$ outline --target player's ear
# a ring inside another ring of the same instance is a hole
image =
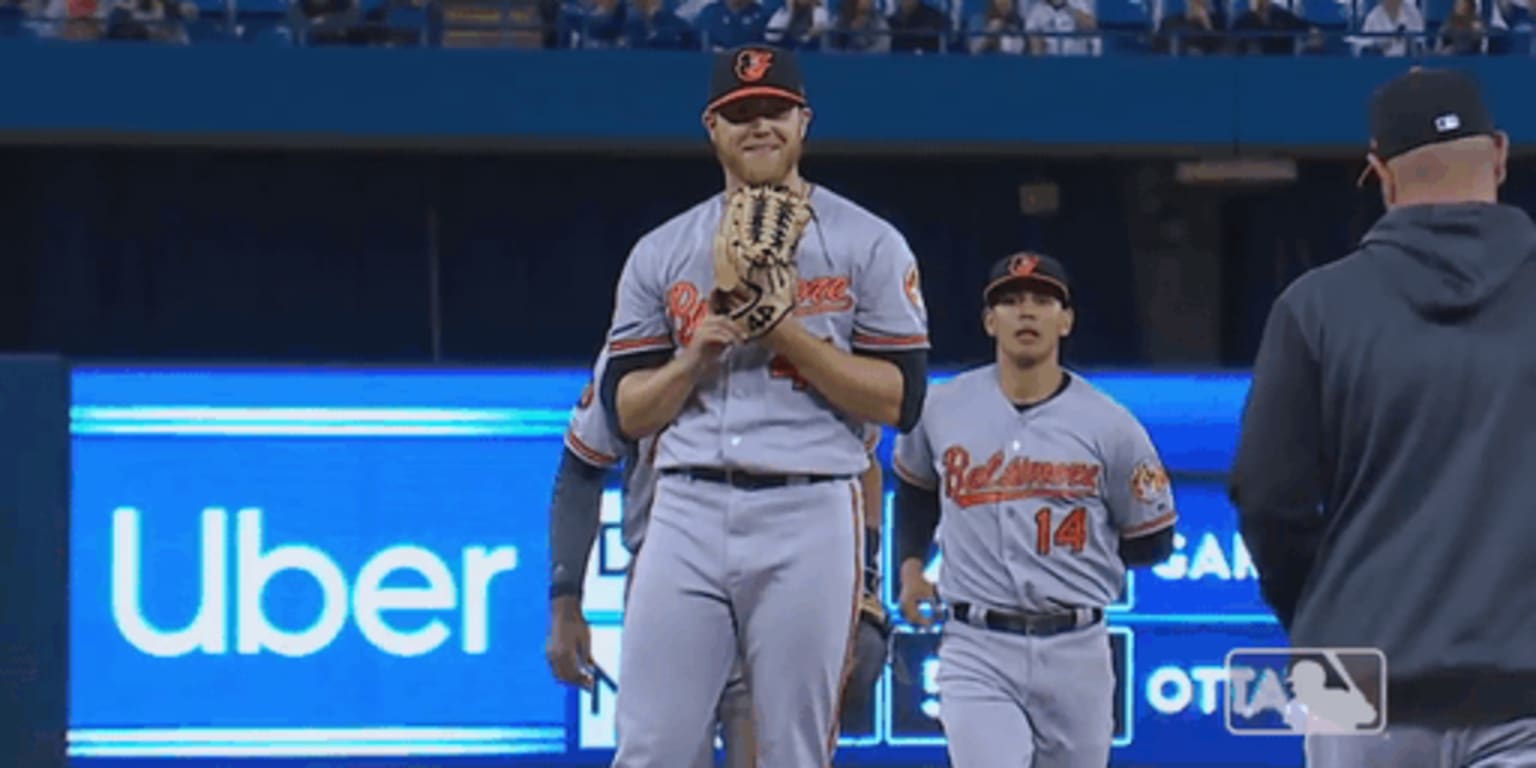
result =
[[[808,128],[813,116],[812,110],[808,107],[800,108],[801,119],[799,125],[799,130],[800,138],[804,139],[808,132]]]
[[[1502,185],[1506,179],[1508,151],[1509,144],[1507,133],[1503,131],[1496,131],[1493,136],[1495,151],[1495,174],[1497,184]]]
[[[1075,313],[1069,306],[1063,310],[1060,316],[1060,336],[1064,338],[1070,336],[1075,322]]]
[[[996,338],[996,318],[995,313],[989,305],[982,309],[982,324],[987,335],[992,338]]]
[[[1394,204],[1396,196],[1395,192],[1394,179],[1388,165],[1373,152],[1367,154],[1366,159],[1369,166],[1376,176],[1378,181],[1385,206],[1390,207]]]
[[[701,116],[701,122],[708,133],[712,136],[718,121],[718,115],[711,111],[704,111]]]

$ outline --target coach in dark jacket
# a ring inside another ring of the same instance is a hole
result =
[[[1416,69],[1379,89],[1372,99],[1370,170],[1377,175],[1388,210],[1349,257],[1306,273],[1281,293],[1268,317],[1245,410],[1231,493],[1265,596],[1296,646],[1372,647],[1387,658],[1387,730],[1381,736],[1308,736],[1309,766],[1536,765],[1536,227],[1524,211],[1496,203],[1505,172],[1508,139],[1495,128],[1475,81],[1459,73]]]

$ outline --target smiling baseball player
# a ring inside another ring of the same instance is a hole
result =
[[[859,615],[865,530],[859,478],[870,466],[864,431],[872,423],[911,428],[926,392],[926,323],[913,255],[897,229],[850,201],[799,176],[798,161],[811,116],[797,62],[790,52],[752,45],[717,56],[704,122],[724,171],[726,192],[704,201],[640,238],[621,273],[600,399],[617,432],[629,440],[657,434],[658,479],[644,546],[636,561],[624,636],[617,707],[620,768],[678,768],[696,755],[738,651],[743,656],[755,714],[761,768],[828,766],[837,741],[838,705]]]
[[[939,599],[923,571],[936,529],[941,547],[941,592],[950,612],[939,654],[940,718],[956,768],[1104,768],[1112,743],[1114,676],[1104,609],[1122,593],[1126,567],[1156,564],[1172,554],[1175,513],[1168,477],[1145,430],[1130,412],[1059,363],[1059,346],[1073,326],[1072,294],[1066,272],[1054,258],[1020,253],[995,263],[983,292],[985,331],[995,340],[996,362],[964,373],[931,389],[917,428],[897,437],[893,467],[898,477],[896,518],[901,610],[918,627],[933,623],[922,607]]]

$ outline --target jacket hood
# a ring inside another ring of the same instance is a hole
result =
[[[1493,298],[1511,280],[1522,265],[1536,257],[1536,226],[1523,210],[1503,204],[1469,203],[1461,204],[1408,206],[1389,210],[1362,239],[1362,250],[1373,256],[1386,272],[1385,276],[1421,314],[1436,317],[1474,313]]]

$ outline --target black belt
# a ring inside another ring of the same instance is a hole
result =
[[[695,480],[725,484],[741,490],[758,490],[850,479],[846,476],[798,474],[768,474],[749,472],[744,470],[726,469],[706,467],[680,467],[660,470],[662,475],[682,476]]]
[[[993,630],[1032,636],[1048,636],[1076,630],[1096,624],[1103,619],[1103,610],[1098,608],[1083,608],[1065,612],[1042,614],[1028,614],[1005,612],[976,607],[968,603],[956,603],[951,606],[951,612],[956,621]]]

